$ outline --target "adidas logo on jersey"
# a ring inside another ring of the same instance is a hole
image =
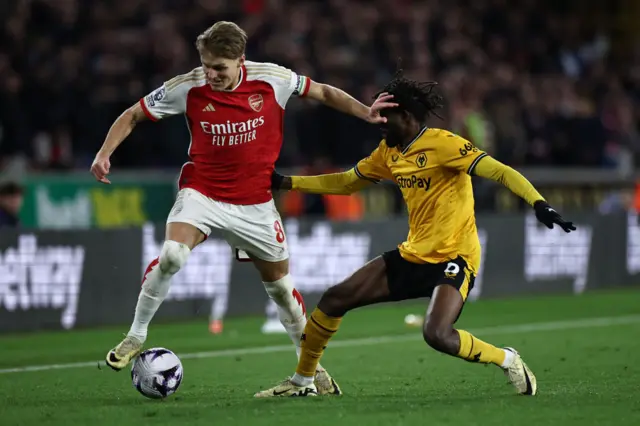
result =
[[[206,112],[215,112],[215,109],[211,103],[210,103],[201,111]]]

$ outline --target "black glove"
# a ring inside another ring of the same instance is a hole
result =
[[[534,203],[534,207],[536,218],[542,223],[550,229],[553,229],[553,225],[556,224],[561,227],[564,231],[568,233],[577,229],[573,224],[573,222],[568,222],[563,219],[558,212],[556,212],[546,201],[540,200]]]
[[[274,170],[272,173],[271,178],[271,189],[274,190],[280,190],[282,186],[283,181],[285,177]]]

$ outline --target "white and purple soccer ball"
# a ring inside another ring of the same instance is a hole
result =
[[[165,348],[152,348],[142,352],[134,361],[131,372],[131,376],[133,385],[140,393],[146,397],[154,399],[159,399],[164,398],[176,392],[181,383],[183,376],[183,368],[180,359],[171,351]]]

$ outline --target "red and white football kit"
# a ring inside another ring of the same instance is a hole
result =
[[[191,136],[189,155],[191,160],[182,167],[179,179],[179,194],[166,222],[188,222],[209,236],[213,229],[220,231],[230,245],[268,261],[279,261],[288,258],[288,249],[279,213],[275,207],[270,189],[272,172],[283,142],[283,124],[285,107],[291,95],[304,96],[308,92],[310,80],[276,64],[245,61],[237,86],[228,91],[213,91],[206,81],[205,74],[201,67],[167,81],[161,87],[139,101],[147,117],[153,121],[184,113]]]

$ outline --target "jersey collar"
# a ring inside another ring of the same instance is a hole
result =
[[[405,147],[401,153],[403,154],[403,155],[407,153],[411,146],[425,133],[428,128],[427,126],[424,126],[409,144]]]
[[[242,83],[244,79],[245,71],[245,67],[243,64],[240,69],[240,74],[238,83],[232,88],[228,90],[227,91],[227,92],[231,92],[236,90]]]

